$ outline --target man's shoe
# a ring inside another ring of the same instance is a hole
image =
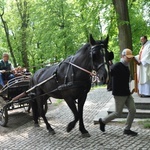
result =
[[[123,133],[127,135],[136,136],[138,135],[138,133],[130,130],[124,130],[124,132]]]
[[[110,88],[108,89],[106,90],[108,91],[112,91],[112,89]]]
[[[99,122],[100,126],[100,130],[103,132],[105,132],[105,125],[100,117]]]

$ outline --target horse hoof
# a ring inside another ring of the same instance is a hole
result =
[[[50,133],[48,134],[53,135],[57,133],[53,130],[52,130],[48,132]]]
[[[34,124],[34,127],[39,127],[39,124]]]
[[[82,138],[86,138],[92,136],[88,133],[84,133],[83,135],[82,133]]]

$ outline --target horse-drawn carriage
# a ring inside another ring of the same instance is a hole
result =
[[[31,76],[23,75],[14,78],[8,81],[4,87],[0,90],[0,125],[2,126],[6,126],[8,122],[8,111],[20,108],[23,108],[28,109],[29,107],[29,105],[30,97],[27,95],[15,101],[11,101],[13,98],[25,91],[29,89],[30,77]]]

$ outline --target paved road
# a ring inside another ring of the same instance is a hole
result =
[[[106,126],[106,133],[102,133],[99,129],[99,125],[94,125],[93,120],[95,116],[99,111],[101,109],[108,103],[112,96],[111,92],[107,92],[105,88],[98,88],[89,92],[87,100],[84,109],[84,120],[86,128],[92,136],[89,138],[82,138],[80,133],[78,129],[78,123],[75,128],[69,133],[66,132],[66,127],[68,123],[72,120],[72,113],[64,101],[58,106],[54,106],[50,105],[48,110],[47,117],[53,128],[55,129],[56,133],[55,135],[49,135],[42,120],[41,120],[39,128],[33,127],[32,117],[26,114],[21,111],[16,114],[12,113],[10,115],[10,119],[7,128],[0,127],[0,150],[31,150],[29,149],[38,150],[150,150],[150,131],[147,129],[142,129],[134,123],[133,126],[133,130],[137,131],[140,134],[136,137],[132,137],[123,135],[123,125],[111,123]],[[49,109],[54,108],[51,110]]]

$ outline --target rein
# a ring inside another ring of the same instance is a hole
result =
[[[81,67],[70,62],[68,63],[75,67],[91,75],[92,76],[96,76],[96,73],[103,65],[107,64],[107,62],[100,64],[97,70],[96,71],[95,73],[95,71],[93,72],[94,71],[91,72]]]
[[[81,67],[70,62],[68,63],[75,67],[91,75],[92,76],[96,76],[96,74],[85,69]]]
[[[107,62],[103,62],[105,63],[100,64],[97,69],[96,71],[98,71],[102,66],[106,64],[107,66]]]

